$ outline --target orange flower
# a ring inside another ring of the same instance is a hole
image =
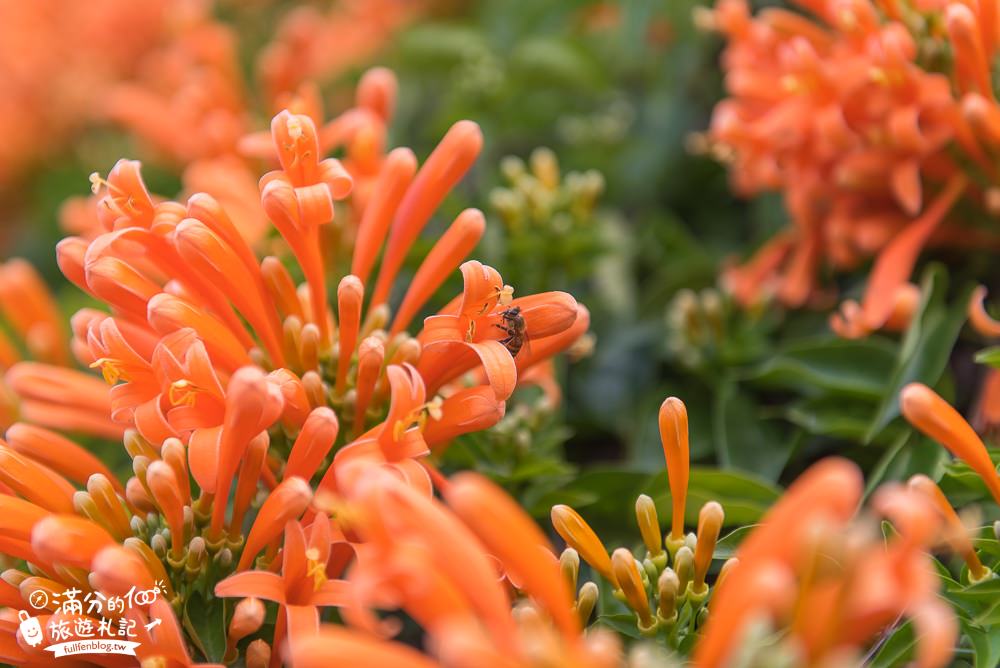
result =
[[[947,527],[947,538],[953,549],[964,559],[969,570],[970,581],[979,581],[991,574],[990,570],[983,565],[974,549],[968,530],[942,491],[931,479],[919,473],[909,479],[908,486],[924,494],[935,506],[942,517]]]
[[[284,544],[280,574],[262,570],[245,571],[234,574],[215,585],[215,595],[222,597],[254,597],[279,603],[280,611],[274,638],[275,647],[279,647],[288,633],[294,646],[298,637],[306,637],[315,632],[319,624],[318,607],[343,606],[349,601],[345,581],[327,579],[327,566],[331,550],[331,528],[326,515],[317,513],[307,535],[299,521],[288,521],[284,526]]]
[[[605,578],[617,586],[617,582],[607,550],[599,538],[593,530],[577,512],[568,506],[559,504],[553,507],[551,511],[551,521],[556,531],[570,547],[576,550],[585,561]]]
[[[970,227],[945,217],[961,196],[977,205],[985,201],[965,186],[972,178],[994,183],[997,175],[991,154],[999,142],[989,121],[998,113],[992,96],[990,66],[997,44],[987,25],[996,24],[993,8],[941,2],[920,9],[929,22],[915,24],[883,2],[821,0],[797,3],[812,16],[770,7],[752,16],[746,0],[719,0],[714,11],[699,13],[699,24],[722,32],[729,41],[723,59],[729,97],[716,107],[710,130],[700,146],[729,165],[735,191],[747,195],[769,190],[782,191],[793,227],[765,244],[748,264],[728,270],[724,281],[741,303],[748,304],[773,295],[789,306],[800,306],[823,299],[814,277],[823,266],[849,270],[873,255],[877,259],[860,309],[846,301],[833,326],[845,336],[859,337],[884,326],[892,311],[898,289],[907,281],[920,251],[928,244],[961,244]],[[928,54],[939,49],[956,54],[953,64],[942,71]],[[937,193],[927,208],[928,193]]]
[[[688,419],[686,408],[682,401],[674,397],[669,397],[662,404],[659,411],[659,429],[666,462],[673,509],[672,518],[672,528],[667,542],[674,552],[683,543],[685,512],[689,472]]]
[[[996,501],[1000,504],[1000,477],[990,458],[985,446],[973,429],[961,416],[958,412],[927,386],[919,383],[912,383],[904,388],[900,396],[901,413],[916,428],[948,449],[952,454],[965,462],[981,477]]]
[[[404,644],[388,642],[372,636],[330,625],[324,625],[317,634],[297,640],[290,645],[289,659],[292,664],[301,668],[319,668],[340,663],[377,666],[397,666],[401,668],[437,668],[441,665]]]
[[[861,492],[860,472],[846,461],[829,459],[815,465],[796,481],[737,550],[737,561],[716,584],[705,633],[692,655],[696,666],[723,666],[740,652],[750,622],[766,622],[772,630],[786,629],[784,642],[799,662],[819,665],[825,661],[851,661],[873,638],[905,616],[910,616],[921,630],[935,622],[940,627],[918,637],[918,656],[925,666],[945,666],[950,659],[958,628],[949,607],[937,597],[937,581],[927,549],[936,539],[940,524],[933,502],[922,493],[894,483],[880,488],[872,497],[872,511],[892,522],[898,534],[888,540],[871,529],[871,522],[851,523]],[[741,651],[752,654],[754,648],[747,646]]]
[[[446,502],[480,539],[488,551],[498,558],[508,574],[549,613],[556,625],[570,641],[574,641],[580,634],[579,621],[571,609],[572,597],[564,579],[558,575],[559,565],[552,555],[552,547],[534,522],[500,489],[481,476],[471,473],[464,473],[454,477],[444,489]]]

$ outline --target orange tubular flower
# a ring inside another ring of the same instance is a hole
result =
[[[952,454],[962,460],[980,476],[996,501],[1000,504],[1000,478],[982,441],[971,427],[958,412],[927,386],[919,383],[912,383],[904,388],[900,396],[900,403],[902,414],[913,426],[948,449]]]
[[[469,121],[461,121],[452,127],[418,172],[396,210],[372,299],[374,305],[385,303],[394,280],[408,252],[424,227],[445,196],[466,173],[480,152],[482,145],[482,135],[478,125]]]
[[[617,582],[607,550],[595,532],[576,511],[565,505],[555,505],[551,511],[551,521],[556,531],[570,547],[576,550],[587,563],[601,574],[604,578],[613,583]]]
[[[261,181],[261,200],[265,210],[295,254],[308,282],[314,322],[319,326],[324,339],[328,337],[329,321],[327,315],[325,280],[319,240],[319,226],[331,222],[334,215],[333,202],[348,196],[353,182],[339,161],[333,159],[319,160],[319,146],[314,122],[308,116],[291,114],[285,110],[272,120],[272,135],[283,171],[266,174]]]
[[[347,664],[378,666],[396,666],[400,668],[440,668],[440,664],[422,655],[408,646],[398,643],[387,642],[372,636],[330,625],[324,625],[317,634],[297,640],[291,644],[288,657],[291,664],[300,668],[323,668],[330,665]]]
[[[502,341],[505,336],[503,315],[509,309],[520,308],[519,315],[524,319],[525,331],[542,339],[554,336],[570,327],[577,318],[576,302],[566,293],[550,293],[514,300],[509,298],[511,292],[495,269],[470,260],[461,266],[465,284],[461,301],[448,305],[440,314],[427,318],[419,339],[423,348],[418,368],[431,389],[437,389],[457,376],[476,366],[477,360],[482,366],[499,402],[507,399],[513,391],[517,376],[517,367],[514,357]]]
[[[107,388],[93,377],[71,369],[44,365],[32,362],[19,362],[6,373],[5,380],[10,387],[20,398],[20,416],[26,421],[50,428],[95,435],[107,438],[120,438],[124,429],[110,421],[110,403]]]
[[[555,623],[569,640],[575,640],[580,634],[579,621],[571,608],[573,597],[559,571],[558,561],[544,557],[553,554],[552,547],[536,525],[504,492],[481,476],[467,472],[454,477],[444,490],[446,502],[481,540],[490,553],[500,560],[506,572],[549,613]]]
[[[25,343],[28,350],[36,360],[57,365],[67,365],[69,361],[67,354],[68,346],[58,308],[52,296],[33,267],[24,260],[12,259],[0,266],[0,310],[11,325],[14,331]]]
[[[941,515],[947,527],[948,541],[956,552],[964,559],[969,570],[970,581],[979,581],[990,575],[991,571],[983,565],[975,551],[968,530],[959,517],[942,491],[931,479],[919,473],[909,479],[908,486],[927,496],[935,506]]]
[[[718,0],[714,11],[701,13],[701,25],[720,31],[729,41],[723,59],[729,98],[718,104],[702,148],[729,165],[734,189],[744,196],[775,189],[783,193],[793,228],[765,244],[748,264],[728,270],[724,281],[741,303],[751,303],[773,295],[789,306],[800,306],[823,297],[814,280],[819,268],[851,269],[873,255],[877,259],[861,307],[847,301],[833,325],[844,336],[861,337],[883,326],[892,311],[897,289],[907,281],[920,251],[929,244],[967,244],[971,227],[946,217],[960,198],[991,210],[989,200],[965,185],[970,181],[996,182],[995,153],[1000,143],[997,102],[993,99],[990,64],[996,55],[996,11],[992,3],[937,2],[918,8],[923,22],[915,22],[891,3],[868,0],[799,0],[795,9],[766,8],[753,17],[746,0]],[[955,55],[952,64],[943,70],[930,54],[943,50]],[[979,241],[994,246],[997,235],[988,232]]]
[[[934,502],[922,493],[894,483],[880,488],[872,497],[871,510],[893,523],[897,534],[888,540],[871,530],[871,521],[851,523],[861,492],[859,470],[844,460],[827,460],[815,465],[793,484],[736,552],[738,560],[716,584],[705,634],[695,649],[694,662],[697,666],[724,666],[738,654],[749,622],[766,621],[773,629],[788,628],[786,643],[802,663],[817,664],[836,659],[848,660],[902,616],[911,617],[920,629],[938,622],[939,628],[918,636],[919,666],[944,666],[949,662],[958,627],[948,606],[938,597],[937,584],[928,550],[942,526]]]
[[[284,526],[284,545],[281,555],[281,574],[255,570],[236,573],[215,585],[215,595],[222,597],[243,597],[250,596],[278,603],[281,609],[274,637],[275,646],[280,646],[286,634],[290,635],[294,647],[297,637],[308,637],[318,629],[319,621],[318,607],[347,605],[348,589],[344,580],[327,580],[327,566],[331,551],[331,528],[328,518],[321,513],[314,517],[307,536],[303,527],[298,521],[288,521]]]
[[[674,552],[682,544],[684,537],[685,510],[689,475],[689,465],[688,420],[686,408],[682,401],[674,397],[665,399],[659,410],[659,429],[666,462],[673,509],[671,530],[667,542]]]
[[[693,655],[694,664],[700,668],[723,667],[735,651],[746,624],[759,616],[774,619],[786,614],[795,598],[793,563],[813,528],[826,522],[842,527],[854,514],[862,492],[861,472],[845,460],[829,459],[814,466],[793,483],[782,498],[763,518],[760,525],[743,542],[737,552],[738,562],[724,582],[718,584],[710,605],[711,611],[704,634]]]
[[[472,261],[461,265],[465,289],[415,334],[406,330],[478,242],[486,224],[480,211],[464,210],[423,260],[409,286],[396,286],[399,272],[436,209],[471,166],[483,143],[478,126],[466,120],[455,125],[419,170],[409,149],[385,152],[396,81],[386,69],[367,73],[358,88],[356,105],[324,126],[309,88],[273,119],[269,144],[242,135],[245,111],[228,69],[228,37],[197,11],[153,70],[201,62],[207,81],[191,89],[185,108],[176,90],[118,89],[108,102],[110,112],[182,163],[197,160],[185,176],[186,185],[208,181],[219,197],[197,192],[181,203],[158,198],[144,186],[139,163],[122,159],[104,179],[94,174],[92,210],[79,236],[61,241],[56,259],[67,278],[99,303],[74,315],[69,346],[52,331],[51,300],[34,297],[29,309],[22,300],[39,286],[18,262],[5,267],[19,294],[0,295],[0,310],[18,309],[14,328],[43,362],[21,361],[0,341],[6,386],[18,397],[6,444],[0,443],[0,554],[27,562],[2,574],[0,602],[21,609],[32,588],[119,594],[129,585],[162,587],[160,600],[125,613],[137,626],[141,663],[193,666],[187,647],[199,645],[189,624],[182,629],[173,610],[190,610],[208,575],[216,597],[256,598],[227,620],[226,660],[275,665],[319,628],[319,606],[339,606],[348,621],[378,631],[369,609],[401,609],[425,627],[435,648],[465,666],[477,665],[469,657],[513,655],[522,664],[611,666],[619,648],[602,637],[582,638],[573,602],[545,537],[499,490],[476,478],[446,479],[424,458],[458,435],[486,428],[501,419],[520,372],[551,370],[551,357],[579,340],[590,324],[587,311],[565,292],[530,295],[514,300],[496,270]],[[122,440],[133,474],[121,486],[101,462],[54,429]],[[17,637],[15,621],[0,615],[0,660],[43,665],[51,658]],[[249,162],[233,155],[236,150],[279,164],[256,185],[253,206],[231,205],[246,196]],[[536,604],[512,616],[508,585],[496,576],[498,562]],[[252,639],[261,622],[260,599],[280,607],[273,638]],[[253,247],[258,215],[277,228],[262,260]],[[321,229],[333,220],[335,207],[347,213],[343,234],[334,245]],[[59,366],[69,350],[91,374]],[[387,297],[398,287],[403,301],[394,314]],[[343,148],[344,162],[323,158],[332,148]],[[337,284],[336,309],[328,303],[327,285]],[[458,628],[470,629],[463,643],[448,640]],[[350,264],[353,274],[334,277],[331,268]],[[434,499],[434,484],[455,510]],[[165,122],[162,107],[176,112],[172,125]],[[227,191],[228,172],[239,178]],[[323,511],[336,510],[336,525]]]

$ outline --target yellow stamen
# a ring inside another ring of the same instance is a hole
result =
[[[130,379],[122,367],[121,360],[110,358],[100,358],[89,365],[89,368],[100,368],[103,377],[106,383],[110,385],[115,385],[120,379],[128,383]]]
[[[305,554],[307,561],[307,576],[312,577],[314,582],[314,590],[318,591],[327,580],[325,568],[326,564],[320,562],[320,553],[318,548],[313,547],[306,550]]]
[[[175,406],[184,405],[189,407],[193,406],[197,398],[197,393],[204,390],[187,380],[184,379],[172,382],[168,392],[168,398],[171,404]]]

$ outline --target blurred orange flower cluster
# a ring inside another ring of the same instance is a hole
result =
[[[887,0],[797,0],[801,12],[771,7],[751,16],[746,0],[719,0],[714,11],[698,14],[699,23],[722,32],[729,42],[722,58],[729,97],[716,107],[705,148],[729,165],[735,189],[743,195],[774,189],[782,192],[793,226],[766,243],[748,263],[728,269],[723,280],[741,302],[749,303],[771,294],[792,307],[825,299],[816,278],[822,271],[853,268],[872,256],[876,258],[861,305],[848,301],[832,325],[844,336],[860,336],[886,325],[921,250],[928,244],[996,247],[996,231],[976,226],[975,215],[962,216],[955,210],[959,200],[994,217],[1000,204],[995,158],[1000,138],[1000,112],[992,86],[992,64],[1000,32],[995,4],[944,0],[912,3]]]
[[[98,0],[86,3],[66,3],[59,0],[39,0],[31,2],[4,2],[0,7],[0,129],[0,193],[4,192],[24,170],[56,148],[74,131],[93,118],[93,94],[130,73],[138,56],[164,35],[171,3],[164,0],[140,0],[124,3],[119,0]]]
[[[232,190],[253,182],[253,171],[240,162],[237,144],[260,114],[269,115],[285,107],[301,110],[306,107],[318,123],[320,114],[316,86],[369,59],[400,29],[427,10],[425,3],[395,0],[336,2],[325,15],[313,6],[302,6],[282,15],[269,41],[254,58],[265,107],[258,112],[243,80],[239,39],[234,28],[214,18],[217,9],[211,0],[137,0],[102,0],[84,5],[41,0],[28,3],[5,3],[0,9],[0,84],[5,94],[0,103],[0,127],[7,138],[0,150],[0,193],[12,189],[25,169],[64,145],[78,130],[107,121],[128,130],[156,158],[184,171],[184,181],[189,193],[208,191],[236,208],[238,200]],[[79,231],[88,218],[78,203],[65,222],[71,231]],[[247,9],[230,7],[252,19],[262,8]]]

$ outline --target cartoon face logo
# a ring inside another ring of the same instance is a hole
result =
[[[35,618],[30,617],[27,611],[21,610],[18,615],[20,621],[19,630],[25,641],[32,647],[36,647],[42,643],[43,636],[42,630],[39,621]]]

